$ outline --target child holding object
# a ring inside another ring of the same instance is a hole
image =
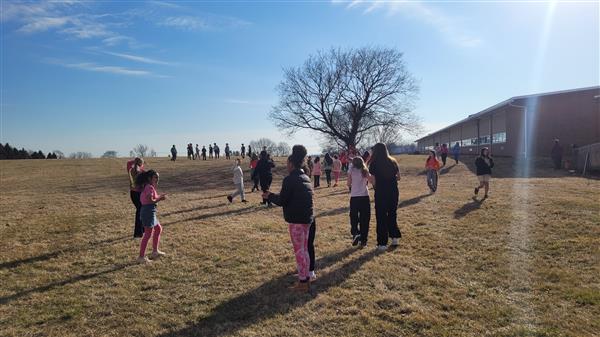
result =
[[[437,189],[438,179],[438,172],[440,168],[440,164],[436,157],[435,151],[430,150],[430,154],[426,160],[425,166],[427,175],[427,184],[430,189],[431,193],[435,193]]]
[[[149,239],[153,236],[152,246],[153,250],[150,259],[156,259],[166,254],[159,250],[159,245],[162,228],[156,216],[157,208],[157,203],[167,198],[166,194],[159,195],[156,190],[157,185],[159,180],[159,176],[157,172],[153,170],[149,170],[138,175],[136,179],[137,184],[142,187],[140,199],[142,206],[140,212],[140,218],[144,227],[144,234],[141,241],[140,248],[140,252],[137,261],[143,264],[150,262],[145,253]]]
[[[290,289],[292,290],[306,292],[310,290],[310,267],[311,261],[309,253],[309,240],[311,225],[314,221],[313,208],[313,192],[309,178],[301,168],[304,166],[304,159],[306,155],[306,149],[302,146],[303,151],[301,151],[300,146],[295,146],[295,150],[292,155],[288,157],[287,166],[289,174],[283,181],[281,191],[279,194],[268,192],[263,193],[263,197],[275,204],[283,207],[284,218],[288,224],[289,231],[294,250],[298,272],[298,280]]]
[[[233,181],[237,189],[231,194],[226,197],[231,204],[233,200],[237,195],[240,195],[243,203],[246,203],[247,201],[245,198],[244,189],[243,176],[243,172],[241,168],[241,162],[239,158],[238,158],[232,170],[233,172]]]
[[[355,246],[360,242],[361,249],[367,245],[371,210],[368,182],[371,176],[362,158],[358,156],[353,158],[351,167],[348,172],[347,185],[350,189],[350,214],[352,245]]]

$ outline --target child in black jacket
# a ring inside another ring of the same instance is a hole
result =
[[[481,149],[480,156],[476,159],[475,163],[476,167],[476,172],[480,185],[474,189],[474,194],[477,195],[480,188],[485,187],[485,193],[484,198],[488,198],[489,187],[489,183],[491,179],[491,175],[492,173],[491,169],[494,165],[493,159],[489,155],[489,149],[485,147]]]

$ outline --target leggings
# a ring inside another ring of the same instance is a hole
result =
[[[320,187],[320,175],[314,175],[314,179],[313,184],[314,182],[314,188]]]
[[[162,232],[162,226],[159,224],[157,224],[153,227],[144,227],[144,234],[141,241],[140,248],[140,257],[145,256],[145,253],[149,239],[154,233],[152,244],[153,252],[158,251],[161,232]]]
[[[132,202],[136,208],[135,218],[134,233],[133,237],[142,237],[144,230],[140,217],[140,212],[141,206],[140,195],[141,193],[137,191],[130,191],[130,195]]]
[[[232,199],[239,195],[240,195],[242,200],[245,200],[244,186],[243,181],[242,183],[236,184],[235,183],[236,189],[231,195],[230,195]]]
[[[334,180],[336,185],[338,184],[336,183],[338,183],[341,172],[339,171],[333,171]]]
[[[331,183],[331,170],[325,170],[326,177],[326,181],[328,185],[329,187]]]
[[[310,227],[308,238],[308,248],[307,246],[310,262],[309,271],[314,272],[315,268],[315,254],[314,243],[316,232],[316,220],[313,220],[313,222]]]
[[[298,272],[298,277],[300,281],[306,281],[308,278],[309,269],[310,265],[310,257],[308,251],[308,241],[310,226],[310,224],[294,224],[290,223],[288,226],[291,239],[295,255]]]

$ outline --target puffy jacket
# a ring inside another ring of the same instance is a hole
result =
[[[475,162],[476,168],[476,173],[478,176],[483,175],[491,175],[492,173],[490,169],[494,167],[494,163],[492,158],[488,157],[489,162],[489,166],[486,162],[482,156],[478,157],[477,158]]]
[[[300,169],[296,169],[284,178],[281,190],[279,194],[271,193],[269,196],[269,201],[279,206],[283,207],[284,220],[289,223],[304,224],[310,224],[314,221],[313,208],[313,193],[311,181],[307,175]]]

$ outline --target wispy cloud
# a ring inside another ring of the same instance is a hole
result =
[[[108,73],[112,74],[129,76],[140,77],[167,78],[171,78],[168,76],[162,75],[154,73],[148,70],[140,69],[134,69],[121,66],[111,65],[104,65],[93,62],[67,62],[60,60],[51,58],[47,58],[43,60],[46,63],[61,66],[67,68],[75,69],[93,72]]]
[[[129,60],[144,63],[150,64],[165,65],[172,65],[172,63],[167,62],[154,59],[147,57],[129,54],[105,51],[104,53],[110,55]]]
[[[389,16],[393,16],[399,14],[403,14],[409,17],[414,18],[434,28],[450,43],[463,47],[475,47],[483,43],[482,39],[469,32],[458,23],[456,19],[448,15],[439,9],[427,4],[423,1],[363,1],[359,0],[349,1],[345,1],[333,0],[332,3],[337,4],[345,4],[346,9],[352,9],[363,8],[363,14],[369,14],[383,11]]]
[[[223,103],[229,104],[250,105],[270,105],[274,102],[272,102],[265,100],[248,100],[232,98],[228,98],[223,100]]]
[[[158,21],[158,24],[162,26],[175,28],[180,30],[189,31],[196,31],[219,30],[238,28],[238,27],[250,25],[249,22],[233,17],[220,16],[209,14],[205,14],[201,16],[192,16],[186,15],[174,16],[170,16]]]

